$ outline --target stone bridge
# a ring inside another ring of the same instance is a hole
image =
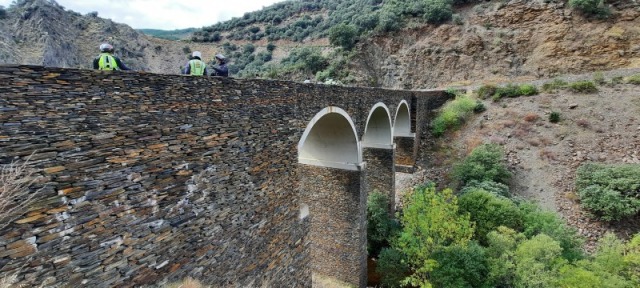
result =
[[[37,176],[28,188],[35,198],[24,213],[3,221],[8,225],[0,231],[0,277],[16,274],[22,284],[52,287],[116,287],[153,286],[191,276],[215,287],[310,287],[313,273],[361,287],[366,286],[366,197],[374,189],[394,197],[394,177],[396,169],[410,170],[427,135],[430,111],[442,105],[449,97],[442,91],[407,91],[318,85],[256,79],[251,80],[67,69],[30,66],[0,66],[0,164],[26,163]]]

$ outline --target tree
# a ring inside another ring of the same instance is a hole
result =
[[[345,23],[335,26],[329,30],[329,38],[331,45],[343,47],[346,50],[351,50],[355,46],[356,40],[357,31],[356,27],[350,24],[343,24]]]
[[[451,245],[457,245],[466,246],[473,235],[474,227],[470,220],[469,215],[461,215],[458,211],[457,199],[450,188],[437,193],[434,185],[427,185],[416,188],[410,198],[407,207],[403,210],[402,221],[403,229],[395,245],[406,257],[413,274],[405,279],[406,284],[422,287],[432,286],[428,279],[428,275],[438,264],[436,260],[432,258],[432,253]]]
[[[389,215],[389,197],[376,190],[368,196],[367,207],[367,246],[368,254],[374,257],[378,255],[382,248],[389,246],[389,242],[394,236],[398,230],[400,228]]]

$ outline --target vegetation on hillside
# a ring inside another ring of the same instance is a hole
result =
[[[636,164],[629,164],[607,165],[591,163],[585,164],[578,168],[576,180],[576,188],[581,201],[581,205],[593,213],[597,217],[606,221],[613,221],[637,215],[640,211],[640,165]]]
[[[510,179],[503,161],[503,155],[497,146],[480,146],[459,164],[454,177],[458,182],[477,186],[458,197],[449,188],[438,192],[433,184],[417,187],[407,195],[404,209],[399,214],[401,229],[399,234],[389,234],[388,247],[382,249],[379,255],[369,255],[378,259],[376,271],[381,274],[383,287],[518,287],[638,287],[640,283],[640,233],[626,242],[611,234],[605,235],[598,243],[596,251],[592,254],[585,254],[582,248],[583,241],[575,229],[570,227],[555,213],[543,210],[537,204],[510,197],[511,193],[493,193],[481,187],[501,187],[494,185],[478,185],[479,181],[505,183]]]
[[[136,29],[139,31],[147,35],[153,36],[153,37],[171,40],[182,40],[189,39],[192,33],[196,31],[196,28],[188,28],[184,29],[169,30],[151,29]]]

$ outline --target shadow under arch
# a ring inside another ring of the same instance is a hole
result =
[[[384,103],[380,102],[374,105],[371,109],[368,116],[362,141],[362,156],[367,168],[366,174],[364,178],[364,185],[367,195],[376,191],[385,195],[388,197],[388,208],[390,215],[394,215],[395,209],[395,155],[393,139],[393,130],[390,111]]]
[[[388,107],[383,103],[379,102],[374,105],[370,111],[367,120],[364,134],[362,138],[362,146],[367,147],[391,149],[393,144],[393,130],[390,113]]]
[[[409,106],[406,100],[402,100],[398,105],[395,115],[393,129],[394,137],[412,137],[416,135],[411,132],[411,120]]]
[[[306,235],[306,251],[309,256],[309,269],[314,278],[334,279],[357,287],[365,287],[367,278],[366,255],[366,193],[361,187],[365,168],[362,159],[360,143],[351,117],[341,108],[330,106],[319,111],[308,124],[298,144],[298,167],[300,207],[299,217]]]
[[[299,156],[298,157],[298,162],[304,164],[350,170],[359,170],[361,163],[361,148],[357,136],[355,126],[349,115],[343,109],[333,106],[329,106],[318,112],[308,124],[304,132],[298,145]]]
[[[415,136],[416,134],[411,132],[411,116],[409,103],[405,100],[401,100],[397,107],[394,120],[393,133],[395,148],[395,162],[397,166],[396,169],[403,168],[399,171],[412,173],[415,162],[415,156],[417,150]]]

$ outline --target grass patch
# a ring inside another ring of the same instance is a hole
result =
[[[606,81],[603,72],[599,71],[593,74],[593,82],[594,82],[599,85],[602,85],[606,83]]]
[[[640,85],[640,74],[638,74],[628,77],[626,82],[630,84],[639,85]]]
[[[562,89],[567,87],[568,85],[568,83],[561,79],[557,78],[553,80],[553,81],[545,83],[542,86],[542,90],[549,93],[554,91],[557,89]]]
[[[454,131],[460,128],[467,118],[473,113],[477,106],[477,102],[466,96],[459,95],[452,101],[447,103],[442,109],[437,117],[431,123],[433,135],[438,137],[444,135],[445,131],[452,130]]]
[[[581,93],[595,93],[599,92],[595,84],[591,81],[578,81],[576,82],[570,83],[568,87],[572,92]]]
[[[552,123],[558,123],[560,120],[560,113],[555,111],[554,111],[549,114],[549,121]]]
[[[508,84],[503,87],[499,87],[494,85],[488,84],[490,85],[484,85],[474,91],[478,98],[482,99],[486,99],[492,97],[493,100],[497,101],[502,98],[506,97],[510,97],[529,96],[538,94],[539,92],[536,86],[529,84]]]

